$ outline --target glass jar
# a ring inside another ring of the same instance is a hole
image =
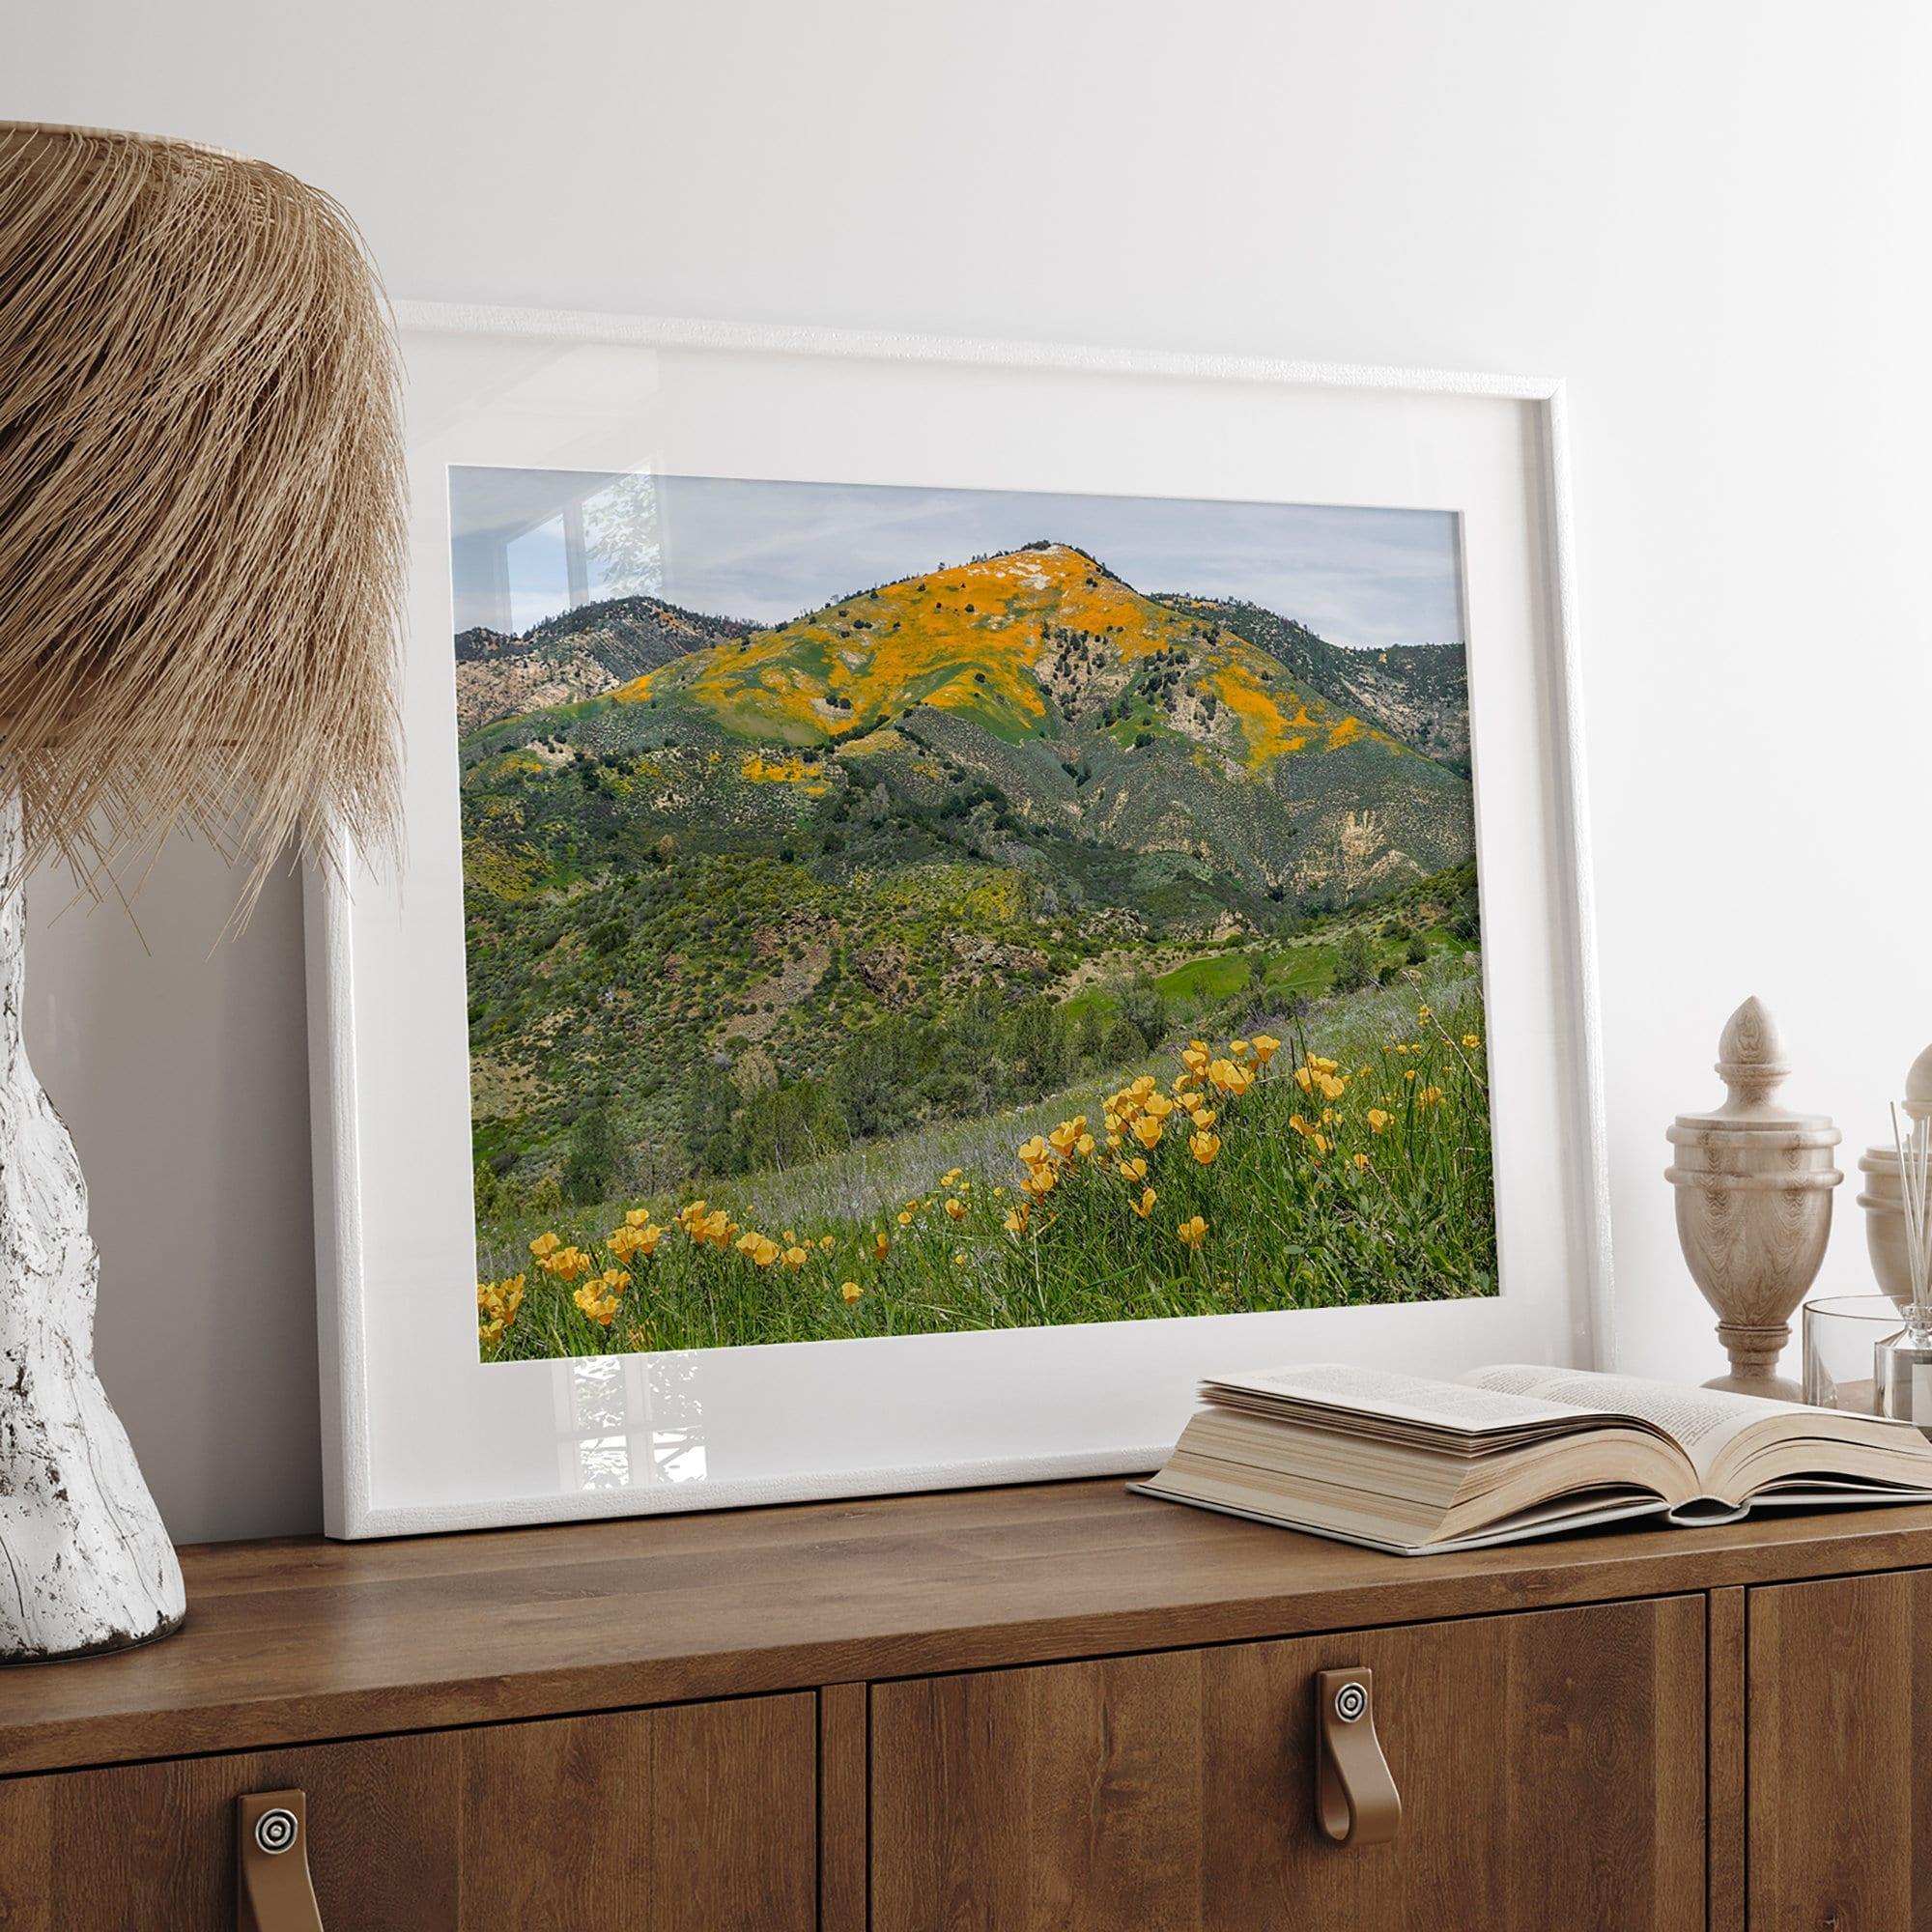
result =
[[[1897,1305],[1887,1295],[1820,1296],[1803,1307],[1803,1400],[1818,1406],[1868,1413],[1878,1412],[1874,1372],[1875,1346],[1901,1337],[1904,1325]]]

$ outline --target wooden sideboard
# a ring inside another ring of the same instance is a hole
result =
[[[1931,1926],[1932,1692],[1917,1693],[1917,1663],[1932,1663],[1932,1508],[1765,1520],[1727,1528],[1617,1533],[1409,1562],[1136,1498],[1109,1481],[359,1545],[285,1542],[185,1551],[191,1620],[176,1638],[118,1657],[0,1672],[0,1927],[14,1932],[219,1932],[235,1925],[235,1799],[249,1792],[305,1790],[310,1868],[329,1932],[1124,1932],[1159,1928],[1567,1932],[1567,1928],[1911,1928]],[[1404,1807],[1390,1843],[1335,1845],[1314,1819],[1315,1673],[1353,1665],[1374,1670],[1374,1721]]]

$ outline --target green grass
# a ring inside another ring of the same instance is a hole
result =
[[[1190,1151],[1185,1114],[1169,1114],[1157,1145],[1144,1151],[1128,1130],[1118,1155],[1106,1147],[1104,1109],[1126,1076],[981,1122],[964,1122],[705,1192],[705,1209],[730,1226],[724,1244],[691,1239],[670,1218],[687,1202],[611,1202],[541,1224],[521,1218],[479,1229],[479,1264],[486,1280],[525,1277],[518,1315],[486,1357],[513,1359],[1479,1295],[1495,1293],[1493,1206],[1479,972],[1473,959],[1442,956],[1396,983],[1321,1003],[1297,1023],[1271,1027],[1284,1044],[1243,1095],[1210,1095],[1220,1146],[1205,1166]],[[548,1232],[609,1268],[618,1264],[602,1243],[636,1205],[666,1229],[652,1254],[632,1259],[608,1326],[579,1307],[573,1287],[531,1264],[527,1242]],[[1044,1164],[1054,1177],[1015,1233],[1005,1220],[1027,1196],[1019,1144],[1082,1114],[1096,1145]],[[750,1232],[794,1253],[761,1265],[735,1243]],[[1315,1058],[1333,1061],[1342,1092],[1324,1099]],[[1200,1247],[1185,1245],[1176,1231],[1197,1214],[1207,1225]],[[1171,1052],[1156,1060],[1163,1092],[1180,1068]],[[1128,1180],[1119,1160],[1145,1157],[1147,1176]],[[1148,1185],[1157,1196],[1145,1219],[1132,1205]]]
[[[1154,979],[1154,986],[1169,1001],[1214,1000],[1230,997],[1249,984],[1253,966],[1247,953],[1238,952],[1231,952],[1195,960]]]

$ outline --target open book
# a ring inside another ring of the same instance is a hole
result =
[[[1489,1367],[1447,1381],[1338,1365],[1316,1365],[1204,1382],[1205,1409],[1189,1420],[1168,1463],[1136,1491],[1405,1554],[1481,1547],[1651,1514],[1684,1524],[1734,1520],[1755,1507],[1932,1501],[1932,1444],[1906,1422],[1613,1375],[1517,1365]]]

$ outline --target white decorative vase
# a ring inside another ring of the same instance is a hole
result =
[[[24,893],[0,893],[0,1662],[32,1662],[123,1648],[169,1634],[185,1619],[185,1600],[179,1563],[128,1439],[94,1369],[92,1338],[99,1260],[88,1232],[85,1183],[70,1135],[31,1069],[22,1037]],[[0,804],[0,878],[19,877],[20,808],[11,792]]]
[[[1902,1308],[1912,1299],[1898,1150],[1894,1145],[1874,1144],[1861,1156],[1857,1166],[1865,1178],[1865,1189],[1858,1197],[1858,1204],[1864,1212],[1868,1253],[1875,1278],[1882,1292]],[[1905,1097],[1906,1113],[1915,1119],[1914,1109],[1932,1110],[1932,1046],[1926,1047],[1908,1071]]]

